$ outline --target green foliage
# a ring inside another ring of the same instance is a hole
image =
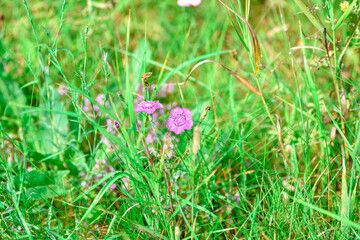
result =
[[[174,1],[127,0],[101,1],[19,1],[1,0],[0,6],[0,31],[0,239],[301,239],[360,239],[358,184],[360,171],[359,74],[360,5],[358,1],[254,1],[204,1],[197,7],[180,7]],[[177,106],[192,110],[193,129],[174,136],[165,125],[170,111]],[[142,100],[158,100],[165,106],[151,115],[134,112],[134,106]],[[142,75],[150,72],[152,76],[144,82]],[[218,66],[207,62],[221,63],[224,68]]]

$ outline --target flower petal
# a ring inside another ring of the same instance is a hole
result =
[[[179,6],[189,6],[192,4],[188,1],[190,0],[178,0],[177,3]]]
[[[184,114],[186,118],[186,120],[191,120],[192,118],[192,113],[189,109],[185,108],[186,109],[183,109]]]
[[[84,102],[85,106],[90,106],[90,100],[88,98],[84,98]]]
[[[179,126],[181,127],[175,127],[173,132],[178,135],[182,132],[184,131],[184,130],[183,126]]]
[[[150,108],[148,109],[144,109],[143,111],[148,114],[153,114],[154,113],[156,109],[154,108]]]
[[[192,6],[198,6],[201,2],[201,0],[192,0],[191,3]]]
[[[141,112],[143,109],[141,105],[143,103],[138,104],[136,105],[134,110],[136,111],[134,112]]]
[[[176,127],[174,123],[174,119],[173,118],[169,118],[167,123],[167,127],[171,132],[174,128],[175,127]]]
[[[193,126],[193,122],[194,121],[190,120],[185,122],[187,123],[184,125],[184,129],[191,130]]]
[[[161,103],[160,104],[158,100],[155,104],[155,108],[159,109],[163,109],[163,105]]]
[[[183,109],[179,107],[174,108],[176,109],[172,109],[170,114],[173,118],[178,115],[183,114]]]

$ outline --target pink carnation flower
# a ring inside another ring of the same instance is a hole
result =
[[[196,7],[197,6],[201,3],[201,0],[177,0],[177,4],[180,6],[188,7],[192,6]]]
[[[176,107],[176,108],[171,110],[170,116],[168,120],[167,125],[168,129],[178,135],[186,129],[186,130],[190,130],[192,128],[193,124],[192,117],[192,113],[190,110],[186,108],[182,109],[183,108]]]
[[[156,109],[162,109],[163,107],[163,105],[158,102],[160,101],[153,102],[155,101],[142,101],[142,102],[136,105],[135,108],[135,112],[144,112],[148,114],[150,114],[154,113]]]

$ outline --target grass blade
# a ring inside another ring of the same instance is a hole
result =
[[[255,86],[254,86],[250,83],[231,70],[221,63],[214,60],[205,60],[198,63],[193,67],[185,80],[185,82],[187,81],[195,69],[199,67],[201,65],[205,63],[211,62],[219,64],[222,67],[235,77],[238,81],[244,85],[250,90],[256,94],[256,95],[261,96],[261,93],[257,90]]]
[[[336,31],[346,19],[348,16],[352,11],[355,5],[358,1],[359,0],[353,0],[353,2],[352,3],[342,15],[338,21],[334,28],[334,31]]]
[[[247,20],[242,17],[232,9],[220,0],[218,0],[221,4],[225,6],[228,10],[235,14],[239,19],[245,23],[250,31],[252,37],[254,50],[255,54],[255,76],[257,76],[260,69],[261,54],[260,51],[260,45],[259,43],[256,35],[255,32],[252,27]]]

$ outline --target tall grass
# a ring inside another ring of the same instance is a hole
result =
[[[184,8],[171,1],[28,1],[18,2],[2,0],[0,6],[0,43],[0,129],[1,135],[0,186],[0,239],[282,239],[356,239],[360,237],[358,189],[360,138],[359,111],[359,39],[360,5],[358,1],[316,1],[310,5],[305,1],[203,1],[199,7]],[[193,129],[176,135],[166,129],[166,122],[172,109],[177,106],[192,110]],[[151,115],[135,112],[134,106],[143,100],[159,100],[165,107]]]

